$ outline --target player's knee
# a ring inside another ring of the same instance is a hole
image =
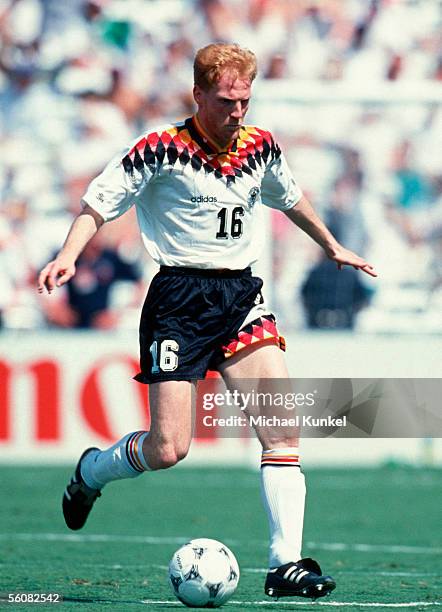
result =
[[[177,461],[181,461],[186,458],[187,455],[189,450],[189,445],[183,445],[185,446],[180,445],[182,446],[177,446],[176,449]]]
[[[166,444],[158,447],[154,458],[150,461],[151,468],[157,470],[162,469],[166,469],[174,466],[180,461],[186,457],[187,453],[187,449],[176,446],[173,444]]]
[[[164,446],[159,448],[157,454],[155,458],[155,462],[154,469],[166,469],[172,467],[178,463],[178,457],[173,446],[172,445],[168,446]]]

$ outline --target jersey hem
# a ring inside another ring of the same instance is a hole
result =
[[[154,377],[150,375],[141,372],[132,378],[136,381],[142,384],[151,384],[159,382],[166,382],[170,380],[179,381],[185,381],[190,382],[196,380],[204,380],[206,375],[207,374],[198,374],[192,375],[176,374],[178,375],[167,374],[159,375]]]
[[[240,347],[233,351],[231,350],[226,350],[224,353],[224,359],[221,363],[237,355],[246,349],[250,347],[256,347],[262,344],[271,345],[277,345],[284,353],[286,350],[286,342],[284,336],[279,336],[277,337],[260,339],[252,342],[244,346]]]

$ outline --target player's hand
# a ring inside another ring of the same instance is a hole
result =
[[[377,273],[371,264],[370,264],[362,258],[353,252],[340,246],[341,247],[336,248],[333,253],[329,255],[330,259],[331,259],[337,263],[339,270],[341,270],[344,265],[349,265],[353,266],[357,270],[361,270],[369,275],[373,277],[378,277]]]
[[[61,259],[57,258],[47,264],[40,273],[38,280],[38,292],[43,293],[45,287],[49,294],[53,291],[55,287],[60,287],[69,281],[74,276],[76,271],[74,263],[69,262],[65,262]]]

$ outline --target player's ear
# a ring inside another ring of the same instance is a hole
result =
[[[198,85],[194,85],[193,90],[193,96],[195,101],[198,105],[201,103],[203,91],[202,90]]]

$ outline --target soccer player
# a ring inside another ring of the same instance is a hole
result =
[[[89,448],[83,453],[62,498],[65,521],[70,529],[81,529],[104,485],[114,480],[139,476],[143,472],[171,467],[187,455],[192,435],[192,398],[197,379],[203,379],[208,369],[218,369],[229,388],[234,388],[238,379],[289,378],[274,315],[269,311],[261,293],[262,281],[251,274],[250,266],[256,261],[265,228],[260,215],[263,205],[278,209],[313,238],[338,266],[350,265],[376,277],[373,267],[362,258],[340,245],[320,220],[294,180],[280,148],[268,130],[244,124],[257,67],[254,53],[233,44],[211,44],[197,52],[194,64],[194,97],[198,112],[186,120],[147,131],[107,165],[103,172],[93,180],[83,198],[83,209],[75,219],[61,252],[39,274],[39,292],[50,292],[68,282],[75,273],[75,263],[83,248],[105,222],[115,219],[135,205],[142,238],[150,255],[160,264],[160,271],[152,280],[142,312],[140,326],[140,372],[135,379],[149,385],[151,430],[129,433],[108,450]],[[304,477],[300,469],[297,432],[285,432],[279,435],[263,426],[256,431],[262,445],[261,476],[263,500],[270,526],[270,557],[265,592],[272,597],[288,596],[321,597],[335,588],[335,580],[322,574],[317,561],[301,558],[305,488]]]

